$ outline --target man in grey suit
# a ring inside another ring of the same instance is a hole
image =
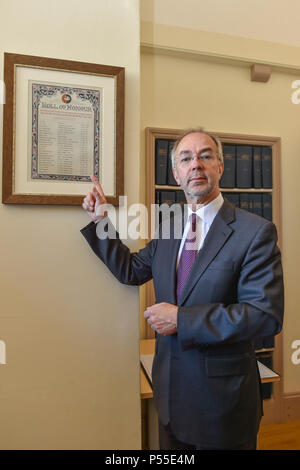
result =
[[[283,318],[283,280],[280,251],[277,246],[277,236],[274,224],[260,217],[234,207],[220,194],[219,183],[224,167],[220,140],[200,129],[191,129],[181,135],[174,144],[172,156],[174,178],[184,191],[189,208],[185,218],[181,237],[176,239],[175,232],[181,216],[175,216],[171,221],[170,237],[164,238],[162,225],[156,237],[137,253],[131,253],[118,237],[98,239],[96,223],[100,220],[110,228],[110,223],[99,211],[106,201],[100,183],[93,177],[94,187],[84,200],[83,207],[93,220],[82,233],[96,254],[108,267],[120,282],[130,285],[140,285],[153,278],[156,300],[155,305],[149,306],[144,315],[156,334],[156,344],[152,375],[154,394],[160,425],[160,449],[255,449],[257,435],[262,414],[262,405],[259,376],[253,344],[254,338],[278,334],[281,330]]]

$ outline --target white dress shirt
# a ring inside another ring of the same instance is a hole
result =
[[[195,212],[198,217],[196,227],[196,249],[200,250],[202,247],[206,236],[212,224],[215,217],[223,204],[224,200],[221,193],[214,199],[214,200],[207,204],[202,206]],[[178,253],[177,262],[177,266],[179,261],[184,244],[188,233],[190,228],[191,220],[190,216],[193,212],[188,205],[188,215]]]

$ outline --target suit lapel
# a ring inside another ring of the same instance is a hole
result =
[[[224,203],[216,216],[206,236],[203,246],[197,255],[194,263],[192,267],[188,278],[177,304],[182,305],[199,279],[224,245],[232,233],[232,228],[227,225],[234,220],[234,207],[224,199]]]

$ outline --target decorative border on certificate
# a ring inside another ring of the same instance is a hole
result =
[[[31,178],[70,181],[90,181],[89,175],[93,174],[99,178],[99,154],[101,149],[100,140],[100,103],[102,103],[101,89],[97,90],[64,86],[59,84],[37,83],[30,83],[29,88],[32,117],[30,130],[32,143],[30,155],[31,159]]]
[[[90,174],[97,176],[103,188],[108,203],[119,206],[119,196],[124,194],[124,113],[125,71],[124,67],[111,66],[15,54],[4,53],[4,80],[6,87],[6,103],[4,107],[3,142],[3,170],[2,203],[7,204],[50,204],[81,205],[84,197],[91,187]]]

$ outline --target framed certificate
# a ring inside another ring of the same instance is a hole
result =
[[[90,175],[95,175],[99,180],[105,193],[108,203],[118,205],[119,196],[123,194],[124,186],[124,83],[125,69],[121,67],[93,64],[5,53],[4,62],[4,79],[6,87],[6,103],[4,107],[3,148],[3,203],[24,204],[56,204],[81,205],[83,198],[90,189],[91,185]]]

